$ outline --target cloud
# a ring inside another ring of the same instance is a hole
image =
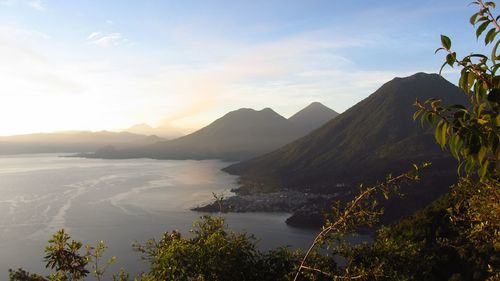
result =
[[[193,46],[192,52],[196,55],[197,47],[204,46],[204,50],[217,49],[217,56],[211,63],[185,64],[183,70],[176,73],[170,73],[165,77],[177,77],[168,82],[169,86],[178,85],[170,89],[171,93],[179,92],[180,87],[190,94],[190,102],[186,102],[183,106],[169,115],[167,121],[183,127],[192,127],[206,124],[229,110],[245,107],[261,108],[272,107],[285,116],[290,115],[312,101],[320,101],[340,112],[345,110],[372,93],[384,83],[397,76],[408,76],[415,72],[429,70],[417,65],[413,68],[401,68],[381,69],[363,65],[363,61],[356,58],[353,53],[364,53],[368,48],[378,47],[385,42],[386,34],[380,34],[374,39],[370,36],[354,36],[349,32],[334,32],[327,29],[301,33],[270,41],[239,45],[233,41],[226,42],[221,38],[211,38],[203,44],[200,34],[184,32],[181,37],[176,37],[178,45]],[[194,85],[190,88],[181,84]],[[182,67],[176,66],[174,72]],[[192,38],[186,35],[191,34]]]
[[[342,110],[360,100],[364,94],[378,86],[388,77],[393,78],[395,73],[384,73],[365,71],[354,71],[354,63],[348,58],[340,54],[340,50],[359,47],[367,42],[352,38],[332,40],[320,33],[314,34],[309,33],[268,42],[251,44],[237,45],[212,38],[201,45],[199,36],[186,43],[187,46],[198,46],[203,45],[205,50],[217,49],[226,56],[209,63],[172,65],[161,71],[162,75],[154,80],[162,81],[163,86],[158,85],[158,89],[163,88],[165,92],[182,98],[172,110],[165,113],[164,123],[177,125],[183,127],[195,127],[206,124],[221,116],[224,112],[246,106],[257,108],[270,107],[282,108],[284,99],[290,106],[290,113],[312,101],[311,99],[325,102],[327,99],[336,105],[335,110]],[[341,95],[339,100],[329,98]],[[183,40],[191,40],[184,35]]]
[[[121,33],[110,33],[96,32],[92,32],[87,38],[87,42],[98,46],[103,47],[117,46],[125,43],[129,41],[127,39],[123,37]]]
[[[102,33],[103,32],[94,32],[90,34],[87,38],[87,40],[93,40],[100,36]]]
[[[42,0],[34,0],[30,2],[29,3],[30,7],[32,7],[34,9],[41,11],[45,10],[45,6],[42,2]]]
[[[105,21],[105,22],[110,25],[114,25],[114,22],[112,20],[108,19]]]

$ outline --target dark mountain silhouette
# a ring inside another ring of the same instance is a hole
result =
[[[209,125],[189,135],[171,141],[160,143],[150,146],[153,149],[151,157],[158,158],[200,159],[215,158],[232,160],[248,158],[263,153],[268,152],[281,146],[299,136],[286,119],[269,108],[258,111],[251,109],[244,108],[229,113],[218,119]]]
[[[453,162],[448,153],[441,150],[434,140],[431,129],[423,129],[419,123],[411,120],[415,109],[412,105],[417,97],[422,100],[432,97],[442,98],[444,104],[467,103],[464,95],[460,89],[436,74],[419,73],[405,78],[396,78],[385,84],[370,96],[311,133],[271,153],[226,167],[224,171],[241,176],[241,192],[249,192],[261,190],[274,190],[283,188],[331,193],[336,192],[347,195],[353,193],[353,187],[359,183],[372,183],[383,178],[389,173],[395,174],[409,169],[413,163],[432,162],[433,166],[424,173],[423,186],[432,186],[432,189],[410,189],[405,205],[397,212],[404,213],[404,209],[412,210],[416,205],[423,206],[438,195],[444,192],[453,181],[456,173]]]
[[[314,108],[308,108],[306,112],[296,118],[297,122],[301,122],[301,128],[269,108],[258,111],[246,108],[242,108],[228,113],[207,126],[193,133],[173,140],[161,142],[139,148],[119,150],[111,147],[103,148],[92,155],[86,155],[87,157],[108,158],[128,158],[145,157],[159,159],[209,159],[238,160],[247,159],[276,149],[300,137],[325,122],[326,114],[322,113],[315,115]],[[319,123],[314,124],[314,116],[318,116]],[[320,111],[324,112],[326,107],[322,106]],[[311,127],[307,128],[308,123]]]
[[[298,129],[303,131],[304,135],[319,127],[329,121],[340,114],[322,104],[318,102],[314,102],[309,105],[303,109],[296,113],[288,119],[291,123],[295,125]]]
[[[128,148],[138,146],[142,146],[164,140],[156,136],[147,136],[123,132],[118,133],[106,131],[93,132],[87,131],[72,131],[68,132],[42,133],[19,135],[0,137],[0,155],[11,154],[41,153],[78,152],[90,152],[104,146],[111,145],[117,148]]]

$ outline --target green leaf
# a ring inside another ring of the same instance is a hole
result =
[[[468,75],[469,75],[465,68],[461,71],[461,75],[459,79],[459,87],[467,93],[468,93]]]
[[[474,85],[474,83],[476,79],[476,78],[472,72],[469,76],[468,74],[468,79],[467,79],[468,81],[467,82],[468,88],[466,92],[468,94],[470,93],[471,89]]]
[[[487,21],[490,19],[486,16],[481,16],[478,20],[477,18],[477,22],[482,22]]]
[[[480,178],[484,178],[487,172],[489,164],[489,162],[487,159],[485,162],[480,165],[480,169],[478,170],[478,174]]]
[[[466,107],[463,105],[459,104],[455,104],[447,107],[446,108],[450,110],[452,109],[465,110],[466,110]]]
[[[458,177],[462,177],[461,173],[462,167],[465,162],[466,161],[461,161],[458,166],[457,169],[457,174],[460,176]]]
[[[421,113],[422,111],[419,110],[417,111],[413,114],[413,120],[415,121]]]
[[[480,36],[490,23],[489,21],[486,21],[484,22],[477,28],[476,33],[476,37],[479,38]]]
[[[446,60],[447,64],[453,67],[454,62],[455,64],[456,58],[456,53],[454,52],[452,53],[451,53],[446,56]]]
[[[478,160],[479,164],[480,162],[481,164],[485,156],[487,151],[486,147],[482,146],[481,146],[477,155]]]
[[[473,25],[475,25],[477,17],[479,14],[480,13],[476,13],[472,15],[470,19],[470,23]]]
[[[450,151],[452,154],[454,158],[458,159],[458,154],[455,152],[457,151],[456,148],[456,144],[455,135],[452,135],[452,137],[450,139],[449,145]]]
[[[496,28],[491,28],[487,33],[485,37],[485,44],[487,45],[493,41],[494,40],[497,33]]]
[[[488,85],[481,81],[477,81],[475,85],[476,85],[475,89],[475,93],[477,101],[479,101],[487,95],[487,91],[486,90],[487,86]]]
[[[422,115],[420,119],[421,126],[424,127],[424,123],[426,119],[427,121],[427,113],[426,113],[422,114]]]
[[[488,57],[482,54],[473,54],[466,56],[470,58],[473,57],[477,57],[483,59],[488,59]]]
[[[431,125],[433,125],[435,123],[436,119],[436,117],[434,113],[427,113],[425,116],[427,120],[427,122]]]
[[[447,50],[449,50],[451,47],[451,42],[450,38],[444,35],[441,35],[441,43],[443,47]]]
[[[491,58],[494,64],[496,64],[496,60],[497,56],[496,56],[498,45],[499,47],[500,41],[499,39],[495,44],[492,50],[491,54]]]
[[[435,138],[437,142],[442,148],[445,146],[446,142],[447,124],[444,120],[440,120],[435,130]]]
[[[473,169],[475,164],[473,159],[472,157],[468,157],[468,159],[466,161],[465,166],[465,170],[466,174],[471,174],[472,170]]]
[[[463,144],[463,143],[460,138],[457,134],[453,134],[450,139],[449,146],[450,146],[450,150],[452,154],[455,159],[460,160],[460,157],[459,152]]]
[[[446,62],[444,62],[440,69],[439,74],[440,76],[442,73],[442,71],[444,68],[448,63]]]

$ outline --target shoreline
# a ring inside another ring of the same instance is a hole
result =
[[[259,193],[244,195],[237,194],[208,204],[191,208],[192,211],[213,213],[216,212],[231,212],[235,213],[258,212],[274,212],[291,213],[290,217],[286,220],[286,224],[293,227],[308,229],[318,229],[323,225],[324,221],[323,210],[328,209],[332,202],[338,199],[339,194],[321,194],[286,190],[267,193]]]

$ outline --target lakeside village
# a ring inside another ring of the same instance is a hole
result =
[[[281,212],[294,214],[286,220],[287,225],[304,228],[315,228],[322,225],[323,221],[323,216],[322,212],[334,201],[339,199],[340,193],[333,193],[327,194],[307,192],[302,192],[294,190],[284,189],[282,191],[261,193],[243,194],[239,194],[236,190],[236,195],[218,200],[206,205],[192,208],[193,211],[206,212],[212,213],[217,212]],[[336,188],[345,188],[347,184],[341,183],[337,183]],[[343,197],[347,194],[342,193]]]

